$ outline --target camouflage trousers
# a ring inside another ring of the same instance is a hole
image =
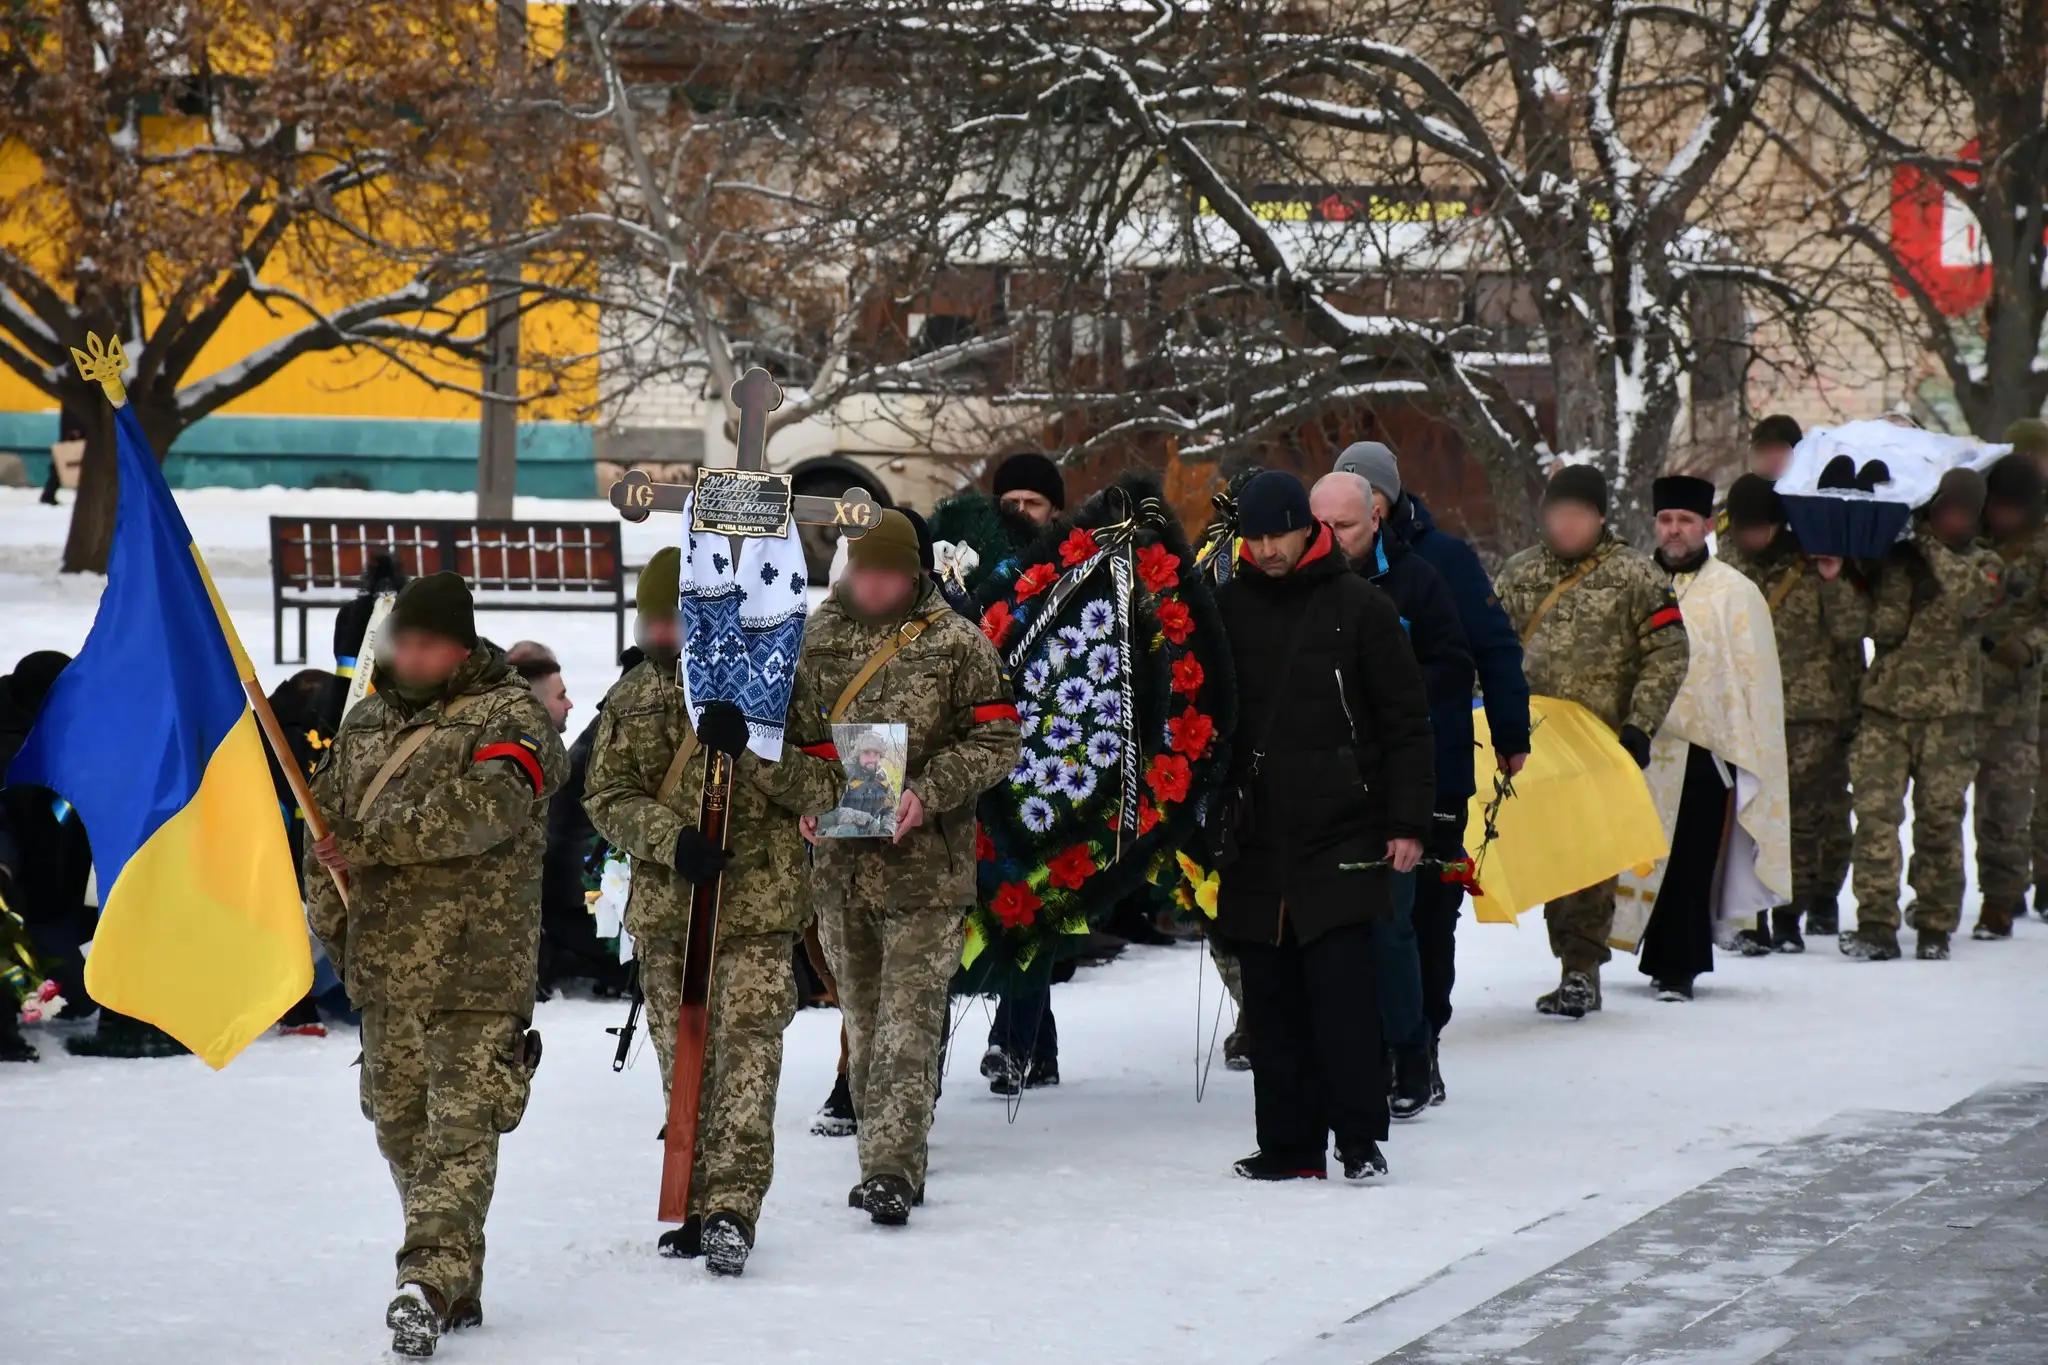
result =
[[[1817,901],[1832,904],[1841,891],[1851,863],[1853,848],[1849,761],[1850,743],[1840,722],[1788,722],[1785,727],[1790,807],[1790,836],[1793,903],[1803,909]]]
[[[1240,1015],[1243,1010],[1242,970],[1239,958],[1216,934],[1210,933],[1206,938],[1209,953],[1227,992]]]
[[[1560,961],[1564,970],[1596,974],[1600,966],[1612,958],[1609,942],[1613,929],[1618,879],[1609,879],[1546,904],[1544,910],[1551,951]]]
[[[709,1028],[689,1213],[731,1212],[756,1225],[774,1168],[774,1114],[783,1054],[783,1035],[797,1008],[792,953],[794,934],[762,934],[721,937],[715,952],[709,1009]],[[681,939],[639,939],[635,945],[650,1030],[657,1053],[666,1101],[672,1076],[685,947]]]
[[[1975,779],[1974,824],[1979,888],[1986,903],[2023,908],[2032,866],[2032,829],[2039,765],[2039,710],[2030,708],[2016,724],[1983,727],[1979,747],[1981,755]]]
[[[949,906],[890,909],[869,905],[851,905],[820,914],[820,937],[837,983],[848,1040],[850,1093],[859,1122],[858,1151],[862,1180],[894,1174],[921,1188],[925,1180],[929,1137],[947,1014],[949,983],[959,963],[964,936],[963,909]]]
[[[1951,933],[1957,928],[1965,886],[1963,823],[1967,791],[1977,771],[1976,721],[1972,715],[1911,721],[1866,711],[1851,749],[1855,821],[1853,887],[1858,906],[1858,925],[1897,928],[1900,922],[1901,828],[1909,783],[1913,794],[1914,848],[1909,877],[1914,894],[1913,928]]]
[[[512,1014],[470,1011],[429,1011],[372,1004],[362,1012],[361,1108],[372,1124],[402,1201],[406,1237],[397,1256],[397,1284],[418,1283],[435,1291],[446,1302],[480,1296],[485,1249],[484,1226],[494,1189],[500,1135],[516,1128],[528,1101],[531,1078],[522,1058],[525,1021]]]

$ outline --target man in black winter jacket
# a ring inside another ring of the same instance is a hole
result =
[[[1249,481],[1238,498],[1244,563],[1217,597],[1240,689],[1229,790],[1241,794],[1219,825],[1221,881],[1215,930],[1231,943],[1241,962],[1260,1151],[1236,1164],[1238,1174],[1256,1179],[1322,1178],[1331,1133],[1347,1179],[1368,1179],[1387,1170],[1380,1149],[1388,1121],[1371,926],[1393,913],[1393,876],[1414,870],[1431,815],[1433,750],[1426,691],[1393,602],[1348,567],[1329,529],[1312,519],[1307,492],[1292,474],[1268,470]]]
[[[1329,527],[1347,561],[1393,600],[1423,676],[1432,716],[1451,706],[1470,709],[1475,677],[1471,654],[1451,591],[1434,567],[1382,532],[1370,483],[1357,473],[1333,472],[1319,480],[1311,491],[1311,511],[1317,520]],[[1395,1118],[1414,1118],[1431,1102],[1434,1031],[1425,1013],[1423,972],[1413,920],[1419,881],[1441,880],[1436,872],[1401,874],[1394,883],[1394,915],[1374,927],[1384,1033],[1395,1062],[1390,1107]],[[1444,731],[1436,731],[1435,777],[1441,783],[1460,765],[1471,771],[1472,751],[1446,750]]]

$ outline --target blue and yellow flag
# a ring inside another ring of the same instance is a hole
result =
[[[101,1003],[159,1026],[218,1069],[305,995],[312,981],[309,941],[290,854],[260,734],[242,683],[255,673],[221,605],[139,423],[125,403],[117,407],[119,494],[107,582],[87,641],[50,691],[31,734],[6,773],[8,782],[49,786],[76,807],[91,841],[103,907],[84,973],[88,990]]]

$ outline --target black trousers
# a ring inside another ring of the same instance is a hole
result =
[[[1455,981],[1455,934],[1464,895],[1462,886],[1443,882],[1436,868],[1418,869],[1412,920],[1421,967],[1424,1015],[1430,1026],[1432,1037],[1439,1037],[1452,1017],[1452,993]],[[1454,811],[1437,811],[1424,851],[1429,858],[1446,861],[1464,858],[1463,840],[1467,812],[1462,807]]]
[[[1732,793],[1722,780],[1710,751],[1690,744],[1666,872],[1639,945],[1639,970],[1654,981],[1687,982],[1714,969],[1713,891],[1731,807]]]
[[[1253,1071],[1258,1148],[1267,1155],[1310,1166],[1322,1165],[1333,1132],[1340,1152],[1388,1137],[1387,1076],[1383,1057],[1381,1017],[1370,927],[1356,924],[1331,931],[1304,945],[1294,941],[1290,928],[1283,943],[1232,941],[1241,965],[1244,1000],[1243,1017]]]

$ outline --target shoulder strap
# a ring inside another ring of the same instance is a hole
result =
[[[419,726],[403,739],[376,772],[358,804],[355,819],[359,822],[365,819],[372,805],[391,780],[444,723],[466,708],[481,694],[465,694],[446,703],[440,720]]]
[[[1591,556],[1575,571],[1558,582],[1538,605],[1521,634],[1521,644],[1527,646],[1546,617],[1562,597],[1604,562],[1605,556],[1596,554]]]
[[[700,750],[700,743],[693,727],[672,759],[657,790],[656,800],[665,804],[678,787],[690,761]]]
[[[920,637],[930,625],[953,612],[951,605],[942,605],[924,616],[907,621],[872,653],[842,691],[827,715],[828,724],[839,723],[868,682],[903,649]]]
[[[1803,564],[1795,559],[1786,574],[1773,587],[1767,598],[1767,607],[1774,616],[1802,576]]]

